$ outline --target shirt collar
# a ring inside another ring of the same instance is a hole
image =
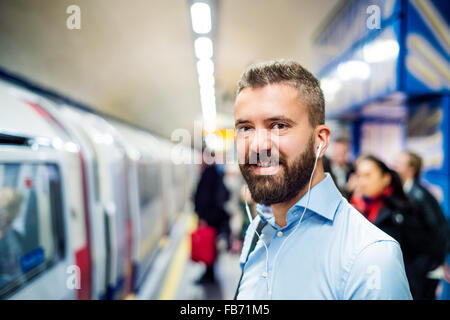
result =
[[[342,196],[335,184],[329,173],[325,173],[326,177],[311,189],[310,194],[310,199],[307,211],[312,212],[321,216],[328,220],[333,221],[339,204],[342,200]],[[296,213],[302,213],[307,203],[308,197],[308,192],[302,198],[289,209],[286,216],[287,222],[287,227],[300,218],[301,214]],[[277,228],[280,228],[275,222],[271,207],[259,203],[256,207],[257,212],[263,220],[267,220],[269,224]]]
[[[413,184],[413,179],[409,179],[404,183],[403,188],[403,189],[405,193],[409,193],[411,191]]]

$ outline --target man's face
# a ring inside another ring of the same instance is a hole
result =
[[[340,166],[344,166],[347,163],[348,159],[349,146],[345,143],[339,142],[337,142],[333,144],[332,155],[332,160]]]
[[[308,183],[313,169],[315,158],[313,129],[309,123],[307,109],[299,99],[297,89],[285,84],[274,84],[259,88],[244,88],[237,97],[235,106],[236,138],[240,169],[248,185],[253,199],[257,202],[267,205],[288,201],[297,195]]]
[[[394,167],[395,170],[399,175],[403,183],[404,183],[413,176],[413,169],[410,167],[409,162],[409,156],[405,153],[400,153],[396,158],[395,160]]]

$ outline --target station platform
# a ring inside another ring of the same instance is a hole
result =
[[[196,284],[196,280],[200,278],[206,267],[202,264],[191,261],[190,256],[191,249],[190,240],[190,234],[195,230],[197,223],[197,219],[194,213],[182,213],[178,218],[169,235],[162,241],[163,245],[150,270],[146,276],[146,279],[134,299],[141,300],[216,300],[230,300],[234,298],[241,272],[239,265],[239,254],[230,252],[226,249],[226,245],[221,245],[220,240],[218,244],[218,257],[215,267],[215,273],[216,283]]]

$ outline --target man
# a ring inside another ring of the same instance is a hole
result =
[[[448,223],[437,201],[425,187],[420,184],[420,176],[422,168],[422,161],[421,157],[414,153],[409,151],[404,151],[398,155],[396,159],[395,168],[399,175],[402,181],[404,190],[410,199],[415,210],[418,227],[410,231],[416,240],[417,255],[412,265],[407,267],[411,286],[411,291],[414,299],[435,299],[435,294],[438,281],[427,277],[428,272],[433,270],[444,263],[448,240]]]
[[[402,253],[398,242],[371,224],[342,197],[329,174],[323,172],[322,157],[329,144],[330,130],[324,123],[324,97],[316,78],[296,62],[275,61],[251,66],[244,72],[239,82],[235,106],[236,139],[240,170],[248,185],[252,197],[257,203],[257,215],[247,230],[240,260],[243,273],[237,293],[237,299],[412,299],[404,269]],[[257,227],[260,231],[260,236],[253,250],[249,250]]]
[[[339,189],[344,195],[348,200],[350,192],[346,189],[350,174],[354,171],[353,165],[349,161],[349,141],[344,137],[338,137],[332,144],[331,162],[330,167],[336,184]]]

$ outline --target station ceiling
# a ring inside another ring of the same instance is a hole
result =
[[[33,82],[86,104],[99,111],[121,119],[168,138],[176,128],[186,128],[192,132],[195,120],[201,120],[201,106],[194,50],[194,38],[190,18],[190,1],[184,0],[16,0],[0,0],[0,68],[19,75]],[[245,67],[251,63],[280,58],[295,59],[312,71],[316,71],[312,41],[314,33],[325,18],[340,0],[217,0],[212,3],[214,8],[212,37],[214,49],[215,80],[217,107],[221,126],[231,125],[234,95],[239,77]],[[81,30],[69,30],[66,26],[66,21],[70,14],[66,13],[67,6],[78,5],[81,11]]]

